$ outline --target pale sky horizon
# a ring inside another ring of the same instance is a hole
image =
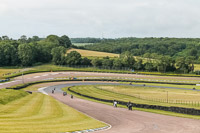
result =
[[[0,0],[0,16],[1,20],[0,31],[0,36],[6,35],[12,38],[16,39],[23,35],[30,37],[36,35],[40,37],[46,37],[47,35],[54,34],[59,36],[63,35],[67,35],[71,38],[78,37],[116,38],[125,37],[157,37],[200,38],[200,0],[126,0]]]

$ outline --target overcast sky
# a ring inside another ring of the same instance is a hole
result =
[[[0,36],[5,35],[14,38],[18,38],[22,35],[32,36],[37,35],[41,37],[45,37],[50,34],[63,35],[67,35],[70,37],[103,37],[107,38],[130,37],[200,37],[200,0],[0,0]]]

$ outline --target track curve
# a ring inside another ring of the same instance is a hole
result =
[[[128,74],[107,73],[102,73],[88,72],[46,72],[42,73],[37,73],[29,74],[22,76],[17,77],[13,79],[12,80],[12,81],[4,83],[0,83],[0,88],[4,88],[9,87],[20,84],[27,83],[44,80],[53,79],[55,78],[70,77],[106,77],[104,78],[108,77],[112,78],[113,77],[118,78],[122,77],[126,79],[126,78],[139,79],[149,79],[153,81],[157,80],[170,81],[175,80],[173,81],[181,82],[181,81],[190,83],[191,81],[194,82],[199,83],[200,79],[200,77],[179,77],[167,76],[169,77],[164,76],[146,75]],[[191,87],[190,89],[192,89]]]
[[[71,100],[69,96],[62,96],[62,92],[61,88],[68,86],[79,85],[83,84],[81,83],[68,83],[70,84],[65,84],[48,87],[45,90],[45,91],[58,100],[84,113],[97,119],[105,122],[113,126],[110,130],[103,131],[99,131],[99,132],[108,133],[170,133],[199,133],[200,131],[200,121],[191,119],[168,116],[146,112],[138,111],[128,111],[127,109],[121,108],[115,108],[111,106],[99,103],[89,101],[77,98],[72,99]],[[53,87],[56,87],[55,93],[51,94],[51,90],[55,88]],[[88,85],[92,83],[90,83],[85,82],[84,81],[84,85],[88,84]],[[99,84],[101,83],[97,83],[95,84]]]

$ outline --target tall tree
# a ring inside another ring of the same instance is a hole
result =
[[[178,70],[185,73],[189,72],[189,66],[186,62],[186,59],[183,57],[178,57],[176,60],[176,65]]]
[[[114,60],[113,63],[113,68],[117,69],[121,69],[123,65],[122,62],[123,61],[119,58],[118,58]]]
[[[69,65],[80,65],[81,59],[81,54],[76,51],[71,51],[71,52],[67,54],[66,60],[66,64]]]
[[[69,48],[72,44],[68,36],[64,35],[60,37],[59,40],[59,45],[61,46],[65,46],[63,47]]]
[[[134,69],[139,70],[143,70],[144,68],[143,62],[142,59],[138,59],[136,63],[134,65]]]
[[[18,56],[17,55],[17,49],[12,45],[7,42],[7,43],[2,42],[1,44],[0,42],[0,65],[3,66],[17,65]]]
[[[34,54],[34,47],[30,44],[29,44],[23,43],[25,44],[20,44],[18,47],[18,55],[22,65],[25,66],[31,66],[34,62],[34,57],[35,59]]]
[[[9,40],[9,37],[5,35],[6,36],[2,36],[2,40]]]
[[[91,64],[91,60],[85,57],[82,59],[81,60],[81,65],[86,65],[90,66]]]
[[[91,63],[94,67],[98,67],[102,65],[102,63],[101,59],[95,58],[93,59],[92,59]]]
[[[126,67],[133,68],[135,63],[135,60],[131,52],[127,51],[125,52],[121,54],[120,53],[120,58],[121,58],[124,66]]]
[[[60,47],[53,48],[51,52],[53,58],[52,59],[53,62],[57,65],[64,65],[65,64],[65,60],[66,48],[62,46],[58,46]]]
[[[103,59],[102,62],[102,66],[104,67],[111,68],[113,65],[113,60],[109,59]]]
[[[53,43],[55,46],[59,46],[59,37],[55,35],[51,35],[47,36],[47,38],[45,40],[45,41]]]
[[[22,35],[19,40],[20,43],[27,43],[27,37],[24,35]]]

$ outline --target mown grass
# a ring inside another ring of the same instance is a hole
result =
[[[194,64],[194,71],[200,71],[200,64]],[[199,74],[200,74],[200,73],[199,72]]]
[[[131,101],[135,103],[142,104],[156,105],[167,106],[174,106],[191,108],[195,108],[200,109],[200,104],[196,104],[200,101],[200,92],[187,90],[167,89],[158,88],[144,87],[121,86],[117,86],[97,85],[93,86],[95,85],[90,86],[86,85],[87,86],[76,86],[71,89],[82,94],[104,99],[126,101]],[[64,88],[65,92],[68,88]],[[168,103],[167,100],[167,96],[168,98]],[[186,102],[187,100],[187,103],[183,103]],[[168,92],[168,97],[167,95]]]
[[[192,115],[183,114],[177,113],[166,111],[159,110],[153,109],[136,108],[132,108],[135,110],[148,112],[160,114],[173,116],[180,117],[195,119],[200,119],[200,116]],[[78,95],[74,93],[69,92],[72,94],[77,97],[87,100],[96,102],[106,104],[112,106],[114,105],[112,103],[104,102],[92,99]],[[118,107],[127,108],[126,106],[122,105],[118,105]],[[112,99],[113,97],[111,96],[116,95],[112,93],[110,97]],[[68,88],[63,88],[64,91],[67,91]],[[87,94],[91,96],[91,93],[87,93]],[[118,99],[121,101],[125,99],[120,99],[122,98]],[[104,98],[102,95],[100,98]],[[147,104],[149,103],[145,102],[143,103]],[[134,101],[131,101],[135,103],[135,99]],[[75,87],[71,88],[74,89],[74,88]],[[81,93],[82,95],[82,90]],[[116,96],[115,99],[116,101]],[[86,94],[85,92],[84,94]]]
[[[105,124],[95,120],[69,107],[49,96],[44,95],[39,93],[34,93],[31,95],[29,95],[18,100],[9,103],[5,105],[0,105],[0,132],[3,133],[28,133],[26,132],[34,133],[38,133],[59,132],[68,132],[87,129],[94,128],[102,127],[106,125]]]
[[[17,72],[21,69],[19,69],[15,68],[17,69],[5,67],[0,67],[0,79],[4,78],[4,74]]]
[[[128,95],[133,96],[139,98],[145,99],[145,97],[151,99],[167,99],[167,92],[168,94],[168,100],[175,100],[196,101],[196,102],[200,101],[200,93],[199,91],[187,90],[173,89],[161,88],[145,87],[127,86],[97,86],[97,88],[104,90],[106,90],[112,92]]]
[[[152,83],[144,83],[130,82],[119,82],[124,84],[128,84],[132,83],[134,85],[142,85],[146,84],[144,85],[156,86],[160,86],[167,87],[165,86],[169,87],[182,88],[189,89],[193,90],[194,87],[197,91],[198,90],[200,89],[200,86],[192,85],[182,85],[170,84],[166,84]]]
[[[23,97],[27,95],[28,95],[28,93],[24,91],[20,90],[14,90],[4,89],[0,89],[0,104],[6,104],[10,102]]]

